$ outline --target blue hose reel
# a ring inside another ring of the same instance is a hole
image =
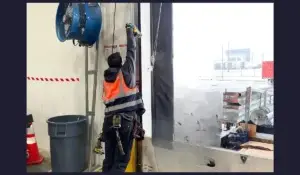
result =
[[[91,46],[98,40],[100,32],[102,25],[102,15],[100,5],[97,3],[59,3],[56,16],[56,31],[59,41],[64,42],[67,40],[73,40],[73,44],[75,45],[75,41],[78,41],[79,46]]]

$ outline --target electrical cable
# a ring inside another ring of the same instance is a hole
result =
[[[154,44],[153,50],[151,58],[151,65],[152,69],[154,67],[155,59],[157,51],[158,40],[160,25],[161,18],[162,6],[163,3],[160,3],[159,13],[158,16],[158,20],[157,24],[156,33]]]
[[[113,25],[113,32],[112,41],[113,39],[112,44],[112,54],[113,52],[114,47],[115,33],[115,25],[116,11],[116,2],[114,5],[114,12]]]

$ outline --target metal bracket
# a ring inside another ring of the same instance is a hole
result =
[[[88,73],[88,75],[93,75],[97,74],[97,71],[95,70],[90,70],[86,73]]]
[[[98,48],[99,44],[99,39],[96,43],[95,51],[96,51],[95,59],[94,68],[93,70],[89,70],[88,66],[89,62],[88,51],[88,47],[85,48],[85,91],[86,99],[86,115],[90,117],[91,124],[89,128],[88,134],[89,140],[89,156],[88,171],[91,172],[92,172],[92,166],[96,166],[94,165],[92,165],[96,162],[96,158],[94,157],[92,158],[93,154],[93,147],[92,147],[94,139],[93,132],[95,116],[96,94],[97,82],[97,81],[98,59],[99,61],[98,55],[99,57],[99,52]],[[91,107],[90,109],[89,90],[89,76],[90,74],[93,78],[93,82],[92,99]],[[93,159],[93,161],[91,160],[92,159]]]
[[[95,112],[94,111],[90,111],[86,114],[89,116],[95,116]]]

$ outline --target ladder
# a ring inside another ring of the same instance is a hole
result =
[[[98,78],[97,77],[98,69],[99,57],[98,59],[99,53],[99,40],[98,42],[97,40],[95,49],[96,49],[94,70],[89,70],[89,62],[88,51],[88,47],[85,47],[85,93],[86,101],[85,99],[86,107],[86,115],[90,120],[90,125],[88,131],[89,150],[88,151],[88,169],[83,172],[101,172],[102,166],[102,165],[91,164],[94,162],[95,163],[96,159],[95,161],[96,156],[93,152],[93,148],[94,138],[93,132],[95,117],[96,95],[97,82]],[[115,50],[114,49],[120,50],[121,47],[126,47],[127,45],[120,44],[116,44],[114,45],[108,46],[104,46],[105,52],[105,57],[107,57],[106,52],[111,48],[112,50],[112,54]],[[92,102],[90,107],[89,90],[89,78],[90,76],[93,76]]]
[[[95,48],[96,52],[95,57],[95,64],[93,69],[91,71],[89,68],[89,57],[88,53],[89,49],[88,47],[85,47],[85,94],[86,100],[85,98],[86,110],[86,115],[89,119],[90,123],[90,125],[88,129],[88,148],[89,146],[88,153],[88,169],[83,172],[99,172],[99,169],[102,169],[101,165],[92,164],[96,162],[96,155],[93,153],[94,137],[93,131],[95,118],[95,109],[96,105],[97,89],[98,72],[99,54],[99,39],[96,43]],[[89,77],[92,76],[93,78],[93,82],[92,87],[93,85],[92,94],[92,102],[90,105],[89,82]],[[120,51],[120,47],[126,47],[126,45],[111,45],[113,46],[109,46],[109,48],[112,48],[112,52],[114,52],[114,49],[118,49],[118,47]],[[107,50],[107,48],[104,49]]]
[[[95,56],[95,60],[94,69],[90,70],[89,69],[89,60],[88,51],[89,51],[88,47],[85,47],[85,94],[86,100],[85,98],[86,110],[86,115],[90,120],[90,125],[88,129],[88,148],[89,146],[88,153],[88,172],[92,172],[92,159],[91,161],[93,154],[93,143],[94,139],[93,132],[95,117],[96,98],[97,80],[98,67],[98,63],[99,57],[98,59],[99,53],[99,39],[96,43],[95,48],[96,52]],[[92,100],[91,106],[90,107],[89,90],[89,77],[92,76],[93,78]],[[93,158],[93,162],[95,162],[95,158]]]
[[[93,147],[94,139],[93,132],[95,117],[96,94],[97,82],[98,65],[99,61],[99,40],[98,40],[95,47],[96,51],[94,70],[89,70],[89,68],[88,47],[85,47],[85,91],[86,101],[85,99],[86,107],[86,116],[91,119],[90,120],[90,124],[88,132],[89,149],[88,152],[88,169],[84,172],[99,172],[102,167],[98,165],[92,165],[92,162],[96,163],[96,157],[94,153],[93,155]],[[90,76],[94,76],[93,77],[92,102],[90,107],[89,90],[89,78]],[[113,54],[114,50],[114,49],[121,50],[120,48],[122,47],[126,47],[125,45],[121,44],[116,44],[114,43],[114,39],[113,37],[113,42],[110,48],[112,49],[111,51]],[[134,16],[134,6],[132,3],[130,6],[131,18],[135,17]],[[106,54],[107,48],[104,47],[104,54],[106,58]]]

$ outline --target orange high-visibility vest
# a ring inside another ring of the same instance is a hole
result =
[[[126,112],[136,111],[143,102],[139,93],[139,91],[137,87],[131,88],[129,88],[126,84],[124,80],[122,71],[119,71],[119,72],[115,81],[114,82],[110,82],[104,81],[103,84],[103,94],[102,98],[105,105],[106,106],[105,111],[105,115],[111,115],[119,113]]]

